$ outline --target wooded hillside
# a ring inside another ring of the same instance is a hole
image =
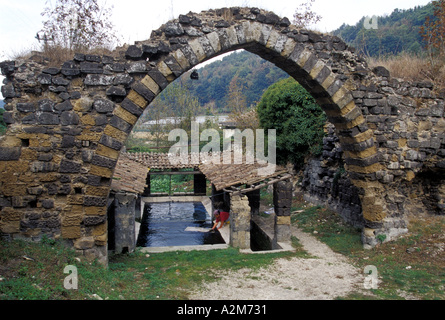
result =
[[[229,100],[229,90],[232,81],[236,81],[235,85],[240,88],[245,98],[247,107],[255,105],[259,102],[265,90],[271,85],[280,80],[289,77],[286,73],[269,62],[254,54],[242,50],[233,53],[225,57],[221,61],[216,61],[197,70],[199,76],[199,80],[193,80],[188,77],[184,77],[182,85],[189,89],[191,95],[197,97],[203,109],[200,113],[205,113],[206,106],[212,103],[216,112],[230,112],[231,108]],[[167,96],[173,91],[175,84],[173,84],[164,90],[158,98],[167,100]]]

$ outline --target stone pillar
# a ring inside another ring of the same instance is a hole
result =
[[[207,190],[206,189],[206,182],[207,184],[206,178],[204,174],[195,174],[194,177],[194,194],[197,195],[206,195]]]
[[[249,193],[246,194],[248,198],[249,202],[249,207],[250,205],[252,215],[257,215],[259,214],[260,202],[260,189],[249,192]]]
[[[133,194],[121,193],[115,194],[114,213],[114,244],[115,252],[118,253],[133,252],[135,248],[136,244],[135,225],[135,211],[136,205],[137,195]]]
[[[237,248],[244,249],[250,249],[250,240],[251,218],[251,210],[249,206],[247,196],[241,196],[237,195],[235,196],[231,196],[230,226],[231,230],[230,235],[230,245]]]
[[[274,242],[291,242],[291,232],[290,227],[291,221],[290,216],[291,212],[292,198],[293,185],[290,180],[286,180],[274,184],[274,199],[275,221],[275,231]]]

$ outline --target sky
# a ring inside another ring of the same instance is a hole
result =
[[[198,13],[204,10],[215,9],[223,7],[244,6],[260,8],[275,12],[278,16],[287,17],[292,21],[293,15],[298,6],[306,0],[178,0],[97,0],[107,7],[113,6],[113,14],[111,18],[117,32],[121,36],[124,43],[132,44],[136,41],[141,41],[149,38],[152,30],[158,29],[161,25],[181,14],[186,14],[191,11]],[[42,27],[43,18],[41,14],[45,7],[54,5],[57,0],[0,0],[0,61],[9,60],[21,53],[39,49],[39,43],[35,38],[36,34]],[[329,32],[335,30],[344,23],[354,25],[364,16],[382,15],[389,14],[395,9],[408,9],[418,5],[424,5],[432,1],[430,0],[315,0],[312,10],[323,18],[320,22],[312,28],[322,32]],[[3,79],[0,75],[0,86]]]

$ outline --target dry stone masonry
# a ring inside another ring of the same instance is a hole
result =
[[[0,140],[0,232],[4,238],[38,239],[43,235],[62,239],[87,258],[97,258],[107,263],[107,233],[106,206],[115,167],[122,147],[137,120],[155,97],[173,81],[202,62],[226,52],[243,48],[277,65],[302,84],[317,100],[334,126],[343,155],[345,174],[357,190],[363,221],[364,242],[374,246],[376,234],[385,233],[389,238],[400,229],[405,229],[405,215],[409,213],[428,212],[444,213],[445,197],[442,181],[445,164],[444,132],[445,124],[443,95],[438,94],[430,82],[414,83],[392,78],[386,70],[381,68],[370,70],[365,61],[337,37],[299,29],[290,24],[289,20],[256,8],[227,8],[183,15],[153,31],[151,38],[117,50],[110,56],[78,54],[58,67],[49,65],[44,58],[1,62],[0,67],[6,78],[1,89],[6,102],[4,119],[8,126],[7,134]]]
[[[361,210],[361,204],[359,194],[359,189],[352,184],[344,167],[343,154],[339,140],[335,133],[335,129],[333,125],[326,125],[327,134],[323,142],[323,151],[321,156],[308,161],[296,189],[300,188],[303,192],[304,199],[313,204],[324,205],[329,207],[341,215],[345,221],[358,228],[362,228],[364,224],[363,216]]]

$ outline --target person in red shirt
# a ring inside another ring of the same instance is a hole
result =
[[[216,227],[218,230],[221,229],[224,225],[224,224],[229,218],[230,214],[227,212],[226,212],[219,210],[215,210],[214,214],[215,218],[215,223],[211,230],[209,231],[214,231]],[[220,226],[217,228],[218,223],[220,223]]]

